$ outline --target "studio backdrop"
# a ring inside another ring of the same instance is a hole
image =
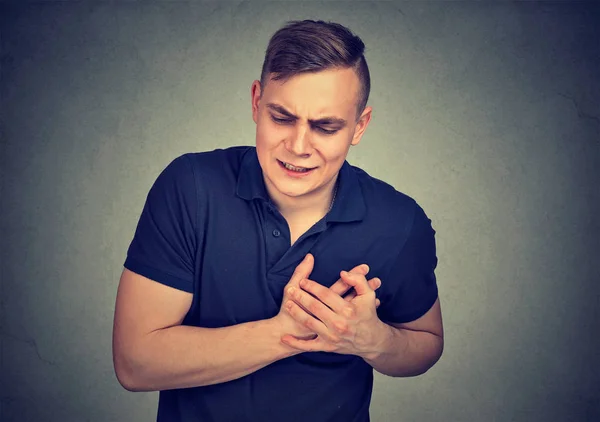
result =
[[[130,393],[120,386],[113,372],[111,338],[116,291],[126,253],[150,186],[165,166],[180,154],[255,143],[255,126],[251,115],[250,86],[259,75],[269,37],[288,20],[319,19],[342,23],[363,39],[372,80],[372,120],[359,146],[352,148],[348,161],[416,199],[434,223],[439,261],[437,275],[445,332],[445,352],[436,366],[418,378],[392,378],[376,374],[370,418],[375,422],[494,421],[534,422],[600,420],[598,344],[599,324],[600,80],[599,7],[591,3],[477,2],[132,2],[41,2],[2,3],[0,10],[1,34],[1,344],[0,419],[4,422],[38,421],[55,422],[149,421],[156,419],[158,393]]]

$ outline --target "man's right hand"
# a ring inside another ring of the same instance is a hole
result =
[[[314,257],[308,253],[296,268],[289,282],[284,288],[284,294],[280,311],[275,318],[281,325],[283,334],[289,334],[300,339],[314,339],[317,335],[306,327],[300,324],[296,321],[283,309],[283,305],[289,300],[289,288],[300,289],[299,283],[303,279],[308,279],[314,267]],[[329,288],[341,296],[343,296],[345,300],[349,301],[357,295],[354,290],[345,296],[344,295],[352,288],[340,278]],[[348,272],[365,276],[369,271],[369,267],[365,264],[360,264]],[[373,278],[367,281],[371,287],[375,290],[380,286],[380,282],[378,278]],[[379,299],[377,299],[376,306],[379,306]]]

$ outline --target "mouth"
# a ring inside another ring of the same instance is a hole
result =
[[[292,172],[300,174],[301,173],[307,173],[315,169],[316,167],[311,168],[305,167],[300,167],[278,160],[277,160],[280,166],[285,169]]]

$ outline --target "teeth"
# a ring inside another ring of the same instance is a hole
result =
[[[305,172],[309,170],[310,169],[299,167],[295,167],[287,163],[283,163],[286,168],[293,171],[301,172]]]

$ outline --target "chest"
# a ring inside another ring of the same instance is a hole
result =
[[[196,256],[195,269],[194,300],[186,323],[206,327],[222,327],[274,317],[279,311],[285,286],[289,281],[296,267],[308,252],[314,255],[316,263],[309,278],[329,288],[338,279],[340,270],[348,270],[364,262],[372,268],[367,278],[381,277],[391,265],[390,252],[382,253],[383,240],[379,234],[365,229],[359,224],[339,224],[329,225],[322,221],[317,222],[309,220],[288,222],[279,215],[271,213],[256,204],[249,206],[228,207],[227,213],[213,212],[207,219]]]

